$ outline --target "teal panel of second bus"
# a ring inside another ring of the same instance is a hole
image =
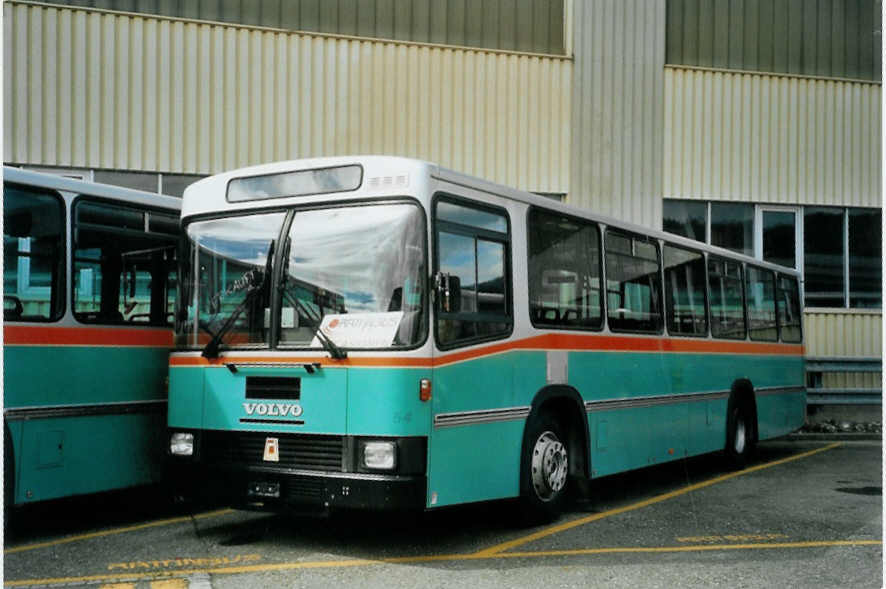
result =
[[[165,398],[164,380],[168,361],[168,350],[163,348],[59,346],[5,346],[4,351],[4,407],[84,404],[159,399]]]
[[[155,482],[160,480],[164,448],[165,418],[161,411],[153,414],[137,414],[85,417],[67,417],[23,422],[21,438],[16,502],[37,501]]]

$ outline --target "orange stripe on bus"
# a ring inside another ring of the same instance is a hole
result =
[[[227,364],[280,364],[319,363],[325,366],[427,367],[441,366],[516,350],[583,350],[629,352],[696,353],[720,354],[775,355],[804,356],[803,345],[736,341],[689,340],[647,337],[633,337],[602,335],[544,334],[524,339],[504,342],[457,352],[434,358],[406,357],[351,357],[341,360],[318,357],[280,356],[248,356],[226,355],[211,361],[201,357],[185,356],[174,356],[170,358],[170,366],[223,366]]]
[[[48,345],[71,346],[131,346],[172,348],[173,344],[173,330],[152,328],[142,329],[127,328],[40,326],[3,326],[4,345]]]

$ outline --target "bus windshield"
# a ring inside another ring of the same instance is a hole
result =
[[[378,349],[412,347],[424,340],[427,322],[424,311],[425,289],[425,227],[420,207],[403,203],[378,204],[295,211],[288,223],[286,213],[269,213],[192,222],[186,227],[190,261],[183,269],[183,281],[191,289],[185,301],[187,318],[178,323],[178,345],[201,346],[212,336],[222,347],[268,345],[271,325],[271,295],[280,296],[277,318],[278,343],[281,348],[329,350],[336,357],[338,349]],[[279,272],[274,270],[273,263],[283,263]],[[270,276],[279,277],[275,286]]]

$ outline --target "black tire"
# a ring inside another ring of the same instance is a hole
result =
[[[534,418],[531,418],[525,430],[522,450],[520,487],[521,495],[521,509],[525,522],[530,524],[551,521],[557,518],[563,509],[569,489],[568,437],[565,429],[559,421],[547,414],[542,414]]]
[[[727,416],[726,431],[727,431],[725,453],[730,466],[735,469],[741,469],[745,467],[753,456],[756,445],[756,421],[747,403],[730,402]]]

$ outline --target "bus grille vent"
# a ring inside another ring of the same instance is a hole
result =
[[[301,379],[296,377],[246,377],[246,399],[299,400]]]
[[[243,432],[214,432],[208,431],[204,433],[201,449],[203,461],[209,464],[234,465],[256,465],[307,470],[333,472],[342,472],[343,436]],[[267,462],[263,460],[266,438],[277,438],[279,445],[279,462]]]

